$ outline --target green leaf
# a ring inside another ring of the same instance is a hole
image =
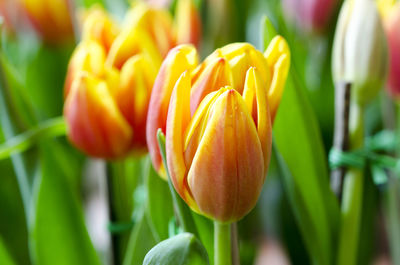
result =
[[[291,73],[288,79],[287,84],[274,125],[275,143],[283,158],[290,172],[289,177],[284,177],[284,183],[300,229],[311,258],[315,264],[333,264],[335,240],[339,214],[339,208],[336,199],[330,189],[327,166],[320,133],[315,116],[301,88],[297,86]]]
[[[15,260],[17,264],[30,264],[30,261],[28,245],[28,235],[24,209],[15,174],[14,174],[12,165],[10,160],[0,161],[1,183],[0,188],[0,233],[3,243],[7,247],[9,255]],[[0,261],[2,261],[2,256],[0,253]]]
[[[112,231],[113,229],[109,230],[113,233],[112,237],[114,254],[114,260],[118,263],[124,259],[126,249],[129,240],[133,218],[133,212],[138,210],[137,203],[138,203],[134,196],[134,193],[138,186],[142,183],[143,167],[143,162],[148,160],[140,157],[130,157],[120,161],[115,161],[108,163],[107,178],[108,183],[109,199],[111,205],[110,209],[112,226],[108,228],[123,228],[118,231]]]
[[[146,183],[148,198],[148,203],[147,212],[149,220],[154,228],[157,235],[157,242],[168,238],[168,221],[172,218],[174,214],[173,209],[173,204],[169,188],[167,182],[160,177],[154,169],[150,160],[147,161],[148,172],[145,179]]]
[[[266,48],[268,43],[270,43],[273,38],[277,35],[275,28],[272,23],[268,17],[264,15],[261,19],[261,34],[259,34],[263,37],[261,41],[262,41],[262,45],[265,49]]]
[[[147,216],[143,212],[137,223],[135,225],[133,230],[132,230],[128,245],[125,258],[122,265],[141,265],[147,252],[155,245],[158,243],[153,232],[148,220]]]
[[[65,174],[75,174],[80,175],[80,172],[65,171],[64,163],[61,163],[51,141],[47,141],[41,144],[41,171],[36,183],[35,210],[31,233],[33,250],[35,263],[43,265],[50,264],[86,264],[84,265],[101,264],[87,232],[80,203],[78,191],[73,189],[69,180],[74,177],[78,179],[80,176],[68,176]]]
[[[9,139],[4,143],[0,145],[0,160],[10,157],[13,154],[22,152],[28,149],[39,142],[41,140],[48,137],[53,137],[63,135],[65,135],[66,131],[66,127],[65,122],[63,117],[58,117],[46,121],[21,134],[16,136]]]
[[[304,88],[300,86],[295,73],[296,69],[292,66],[273,127],[275,145],[282,157],[280,165],[285,165],[287,169],[282,176],[288,196],[307,249],[314,264],[332,264],[334,260],[334,253],[339,215],[339,208],[333,193],[330,189],[327,163],[321,136],[316,117],[307,99]],[[270,43],[264,43],[265,48]],[[267,40],[270,38],[262,38]]]
[[[199,240],[192,234],[188,233],[182,233],[166,240],[158,244],[148,252],[144,260],[143,265],[204,265],[209,264],[208,259],[207,252],[201,244]]]
[[[13,260],[10,255],[7,251],[7,249],[4,244],[0,236],[0,260],[2,265],[14,265],[16,264]]]

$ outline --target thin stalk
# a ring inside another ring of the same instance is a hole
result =
[[[347,151],[349,147],[349,125],[350,103],[350,99],[351,83],[346,82],[342,82],[335,85],[335,116],[334,139],[334,148],[343,151]],[[343,181],[346,170],[343,166],[332,171],[331,176],[331,187],[340,202],[342,198]]]
[[[231,224],[221,223],[217,221],[214,221],[214,265],[230,265],[232,264],[231,241]]]
[[[128,242],[132,223],[132,215],[134,208],[133,193],[140,180],[141,168],[141,158],[128,158],[121,161],[109,162],[107,165],[107,185],[110,221],[114,227],[123,228],[119,231],[111,231],[111,244],[114,264],[121,264],[123,259]]]
[[[232,257],[232,265],[240,265],[240,257],[238,241],[238,229],[237,222],[233,222],[231,225],[231,239]]]
[[[349,168],[344,177],[343,190],[342,213],[341,231],[340,232],[337,264],[342,265],[352,265],[357,263],[357,258],[359,243],[359,236],[361,224],[363,191],[364,187],[364,174],[363,169]],[[359,105],[352,103],[350,107],[349,136],[349,140],[350,150],[358,149],[363,146],[364,132],[363,110]]]

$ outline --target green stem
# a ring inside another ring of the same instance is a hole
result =
[[[342,221],[339,242],[338,257],[337,264],[342,265],[352,265],[357,263],[357,259],[359,243],[359,236],[361,224],[363,191],[364,185],[364,173],[362,169],[349,168],[344,177],[342,209]],[[349,136],[350,151],[363,147],[364,132],[363,109],[358,105],[352,103],[350,107]]]
[[[231,246],[231,224],[229,223],[221,223],[217,221],[214,221],[214,265],[232,265]]]

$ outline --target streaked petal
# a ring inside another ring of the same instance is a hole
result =
[[[68,67],[66,79],[64,89],[64,98],[68,95],[72,84],[76,76],[82,71],[86,71],[95,75],[96,76],[101,76],[104,70],[105,54],[105,50],[101,45],[94,41],[85,41],[78,45],[71,57]]]
[[[264,161],[264,167],[265,171],[267,171],[270,158],[270,154],[272,139],[272,134],[271,121],[268,104],[267,97],[267,89],[265,82],[262,78],[261,75],[257,69],[252,66],[247,72],[246,76],[244,92],[243,93],[243,97],[248,109],[251,113],[254,121],[257,127],[257,132],[260,140],[263,153]]]
[[[79,76],[74,82],[64,105],[64,113],[68,126],[68,137],[75,146],[92,156],[110,159],[122,157],[128,153],[131,145],[132,132],[129,125],[122,115],[119,111],[108,89],[106,82],[101,81],[85,72]]]
[[[157,140],[157,131],[160,127],[164,133],[165,132],[168,109],[171,95],[176,82],[184,71],[190,72],[197,64],[197,52],[193,45],[179,45],[170,51],[162,65],[155,81],[150,100],[146,129],[146,135],[147,143],[154,167],[165,177],[165,173],[162,174],[163,171],[161,158]]]
[[[239,93],[232,89],[225,92],[220,96],[212,107],[212,113],[188,174],[188,183],[192,194],[201,212],[205,215],[222,222],[235,221],[241,218],[253,208],[259,196],[264,179],[264,164],[262,150],[255,125],[244,101]]]
[[[205,68],[196,79],[196,81],[192,84],[191,99],[191,110],[192,116],[196,109],[205,96],[210,93],[218,90],[222,87],[229,86],[233,86],[233,79],[231,70],[229,65],[227,61],[223,58],[218,58],[213,62],[205,67]]]
[[[178,0],[177,2],[176,15],[176,19],[177,43],[182,44],[191,43],[198,47],[200,41],[201,31],[201,22],[199,14],[192,0]]]
[[[166,151],[168,167],[172,182],[176,190],[189,206],[197,208],[187,188],[186,175],[187,168],[185,164],[183,148],[184,141],[183,136],[185,130],[190,120],[190,75],[186,70],[178,80],[172,94],[168,114],[166,133]]]

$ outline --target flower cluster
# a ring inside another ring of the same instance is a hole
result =
[[[149,100],[155,78],[162,61],[170,49],[179,43],[191,42],[198,43],[199,25],[192,6],[185,0],[178,3],[178,13],[181,20],[176,23],[189,26],[175,28],[173,19],[167,11],[150,7],[142,3],[135,4],[127,13],[122,24],[118,24],[104,11],[97,7],[90,9],[84,19],[82,30],[82,40],[73,53],[69,65],[65,85],[65,101],[64,112],[68,125],[68,137],[74,145],[91,156],[112,159],[122,157],[134,150],[146,150],[145,127]],[[183,30],[185,35],[178,33]],[[192,34],[191,30],[197,31]]]

